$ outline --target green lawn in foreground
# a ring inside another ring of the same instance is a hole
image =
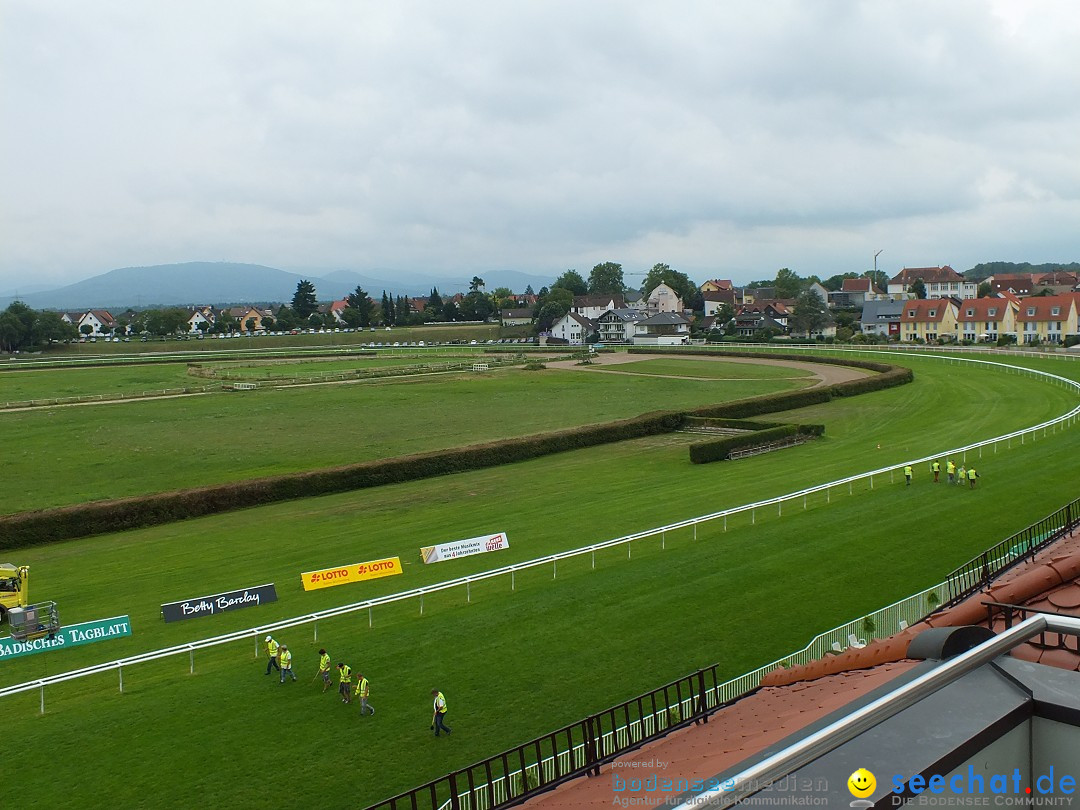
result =
[[[676,381],[642,376],[597,374],[555,369],[534,372],[505,368],[488,373],[398,379],[281,389],[218,393],[191,397],[0,413],[0,425],[19,440],[0,444],[0,464],[9,483],[1,509],[10,512],[182,488],[415,453],[635,416],[648,411],[684,408],[790,389],[795,383],[785,380],[747,380],[718,386],[707,381]]]
[[[20,798],[31,804],[84,804],[103,794],[119,806],[180,806],[195,790],[205,804],[251,805],[261,799],[268,773],[295,780],[327,807],[360,807],[715,661],[732,676],[801,646],[814,634],[932,583],[974,553],[1076,496],[1060,485],[1076,477],[1080,433],[1075,429],[983,457],[978,490],[934,486],[921,474],[912,488],[885,483],[810,501],[808,510],[759,511],[752,527],[746,518],[700,530],[696,543],[688,530],[636,545],[629,561],[624,549],[572,562],[518,576],[514,593],[506,579],[474,586],[468,606],[462,591],[426,598],[423,619],[415,602],[377,609],[372,631],[363,615],[319,623],[319,642],[370,676],[377,716],[363,719],[310,684],[316,648],[307,629],[280,634],[296,650],[300,683],[282,686],[264,676],[249,644],[197,654],[197,676],[187,676],[187,656],[125,670],[126,695],[117,694],[114,674],[47,690],[48,714],[37,717],[37,693],[6,700],[7,727],[21,740],[57,745],[62,762],[51,774],[31,772],[20,782]],[[58,598],[68,621],[130,612],[136,637],[2,664],[4,683],[242,627],[486,568],[732,505],[1011,429],[1063,411],[1073,395],[1025,378],[917,361],[916,384],[822,406],[827,438],[789,451],[725,464],[692,466],[682,445],[662,437],[555,456],[495,470],[298,502],[27,551],[19,561],[33,565],[36,597]],[[282,599],[269,607],[165,626],[155,617],[158,602],[273,580]],[[400,552],[410,564],[404,577],[307,593],[298,588],[298,571]],[[508,531],[510,551],[421,567],[415,550],[422,544],[496,530]],[[451,740],[429,739],[427,692],[436,685],[448,693]],[[933,418],[955,398],[981,394],[979,422]],[[359,761],[346,767],[326,752],[342,741]],[[287,729],[288,746],[270,742],[270,726]],[[198,745],[177,743],[198,728]],[[256,740],[237,751],[238,739]]]

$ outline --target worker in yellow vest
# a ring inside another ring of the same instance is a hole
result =
[[[955,484],[956,482],[955,476],[956,472],[956,464],[949,459],[946,466],[948,483]]]
[[[931,467],[933,474],[933,482],[938,484],[939,480],[940,468],[940,463],[936,460],[932,463]]]
[[[970,487],[973,490],[976,486],[976,479],[979,477],[974,467],[968,469],[967,475]]]
[[[911,465],[906,465],[904,468],[904,473],[906,481],[906,485],[910,487],[912,480],[913,470]]]
[[[282,685],[285,681],[286,674],[290,675],[295,683],[297,679],[292,667],[292,654],[286,645],[282,644],[279,651],[280,673],[280,682]]]
[[[267,635],[265,641],[268,658],[265,675],[269,675],[272,668],[280,670],[278,659],[279,653],[279,645],[271,635]]]
[[[360,713],[362,716],[367,709],[372,716],[375,712],[374,708],[367,702],[370,695],[369,680],[361,673],[357,673],[357,683],[354,695],[359,696],[361,702]]]
[[[350,688],[352,680],[351,669],[346,663],[339,663],[337,667],[339,671],[339,693],[342,697],[343,702],[347,704],[351,702],[350,693]]]
[[[444,717],[447,711],[447,706],[445,698],[442,692],[437,689],[432,689],[431,693],[433,697],[433,715],[431,728],[434,730],[434,736],[440,736],[440,730],[444,730],[448,736],[452,730],[444,724]]]
[[[321,677],[323,681],[323,694],[329,688],[331,681],[331,658],[325,649],[319,649],[319,668],[316,677]]]

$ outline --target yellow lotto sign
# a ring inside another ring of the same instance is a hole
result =
[[[304,590],[310,590],[324,588],[346,583],[368,580],[403,573],[400,557],[389,558],[316,571],[301,574]]]

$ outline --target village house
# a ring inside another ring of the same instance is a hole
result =
[[[570,311],[590,320],[595,320],[608,310],[626,308],[625,298],[621,295],[603,294],[605,295],[593,295],[575,296]]]
[[[957,338],[957,303],[951,299],[940,298],[938,299],[913,299],[905,301],[901,314],[901,339],[905,342],[911,342],[918,339],[927,342]]]
[[[637,332],[637,324],[648,316],[639,310],[630,307],[610,310],[601,315],[596,322],[599,340],[604,343],[631,343]]]
[[[949,266],[939,267],[904,268],[888,282],[888,295],[900,297],[914,297],[913,286],[918,280],[922,281],[926,291],[926,299],[934,299],[953,297],[963,299],[976,298],[978,287],[976,283],[966,279]]]
[[[648,293],[646,310],[649,314],[668,313],[683,313],[683,302],[674,289],[662,282]]]
[[[533,310],[529,308],[517,308],[515,309],[504,309],[500,311],[500,319],[502,326],[511,326],[528,325],[532,323],[532,314]]]
[[[1077,311],[1079,294],[1054,296],[1036,296],[1027,298],[1019,303],[1017,318],[1017,342],[1027,344],[1040,342],[1063,343],[1065,338],[1078,333],[1078,316]]]
[[[1018,299],[1014,297],[1001,297],[995,296],[962,301],[958,309],[957,339],[971,341],[996,341],[1001,337],[1008,335],[1016,336],[1016,316],[1018,308]]]
[[[582,345],[596,332],[596,327],[592,320],[573,312],[569,312],[553,324],[550,331],[550,338],[557,342],[563,342],[570,345]]]

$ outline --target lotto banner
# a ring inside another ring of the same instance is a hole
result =
[[[460,557],[507,549],[508,541],[505,533],[500,533],[462,540],[434,546],[421,548],[421,555],[425,564],[444,561]]]
[[[368,580],[403,573],[402,565],[399,557],[389,558],[316,571],[301,574],[304,590],[310,590],[324,588],[346,583]]]

